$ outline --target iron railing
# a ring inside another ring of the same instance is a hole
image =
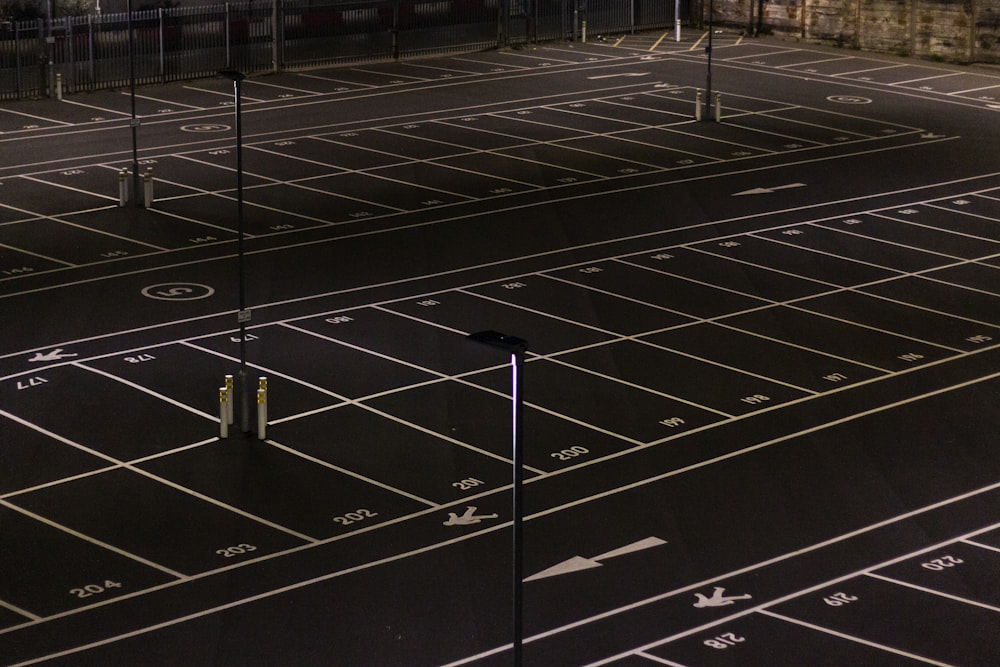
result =
[[[0,24],[0,99],[18,99],[127,86],[134,79],[138,85],[212,76],[220,69],[238,69],[246,73],[340,63],[397,59],[429,54],[490,49],[518,43],[581,38],[585,31],[596,34],[674,26],[674,0],[250,0],[237,3],[131,12],[132,44],[129,48],[129,14],[102,14]],[[690,0],[682,1],[682,15],[687,12]]]

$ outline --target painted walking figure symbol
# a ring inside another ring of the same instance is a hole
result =
[[[751,599],[752,596],[748,594],[731,596],[724,596],[725,587],[715,587],[711,597],[707,597],[701,593],[696,593],[697,602],[693,606],[697,608],[703,608],[725,606],[733,604],[736,600]]]
[[[460,516],[453,512],[449,512],[449,519],[442,523],[447,526],[466,525],[471,525],[479,523],[485,519],[499,518],[497,514],[481,515],[474,515],[478,508],[475,506],[467,506],[466,511]]]

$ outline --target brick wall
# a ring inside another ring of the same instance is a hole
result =
[[[762,3],[758,0],[712,0],[716,23],[753,30],[759,22],[764,30],[809,39],[815,39],[868,50],[892,53],[902,53],[962,62],[970,61],[1000,63],[1000,0],[772,0]],[[694,0],[692,4],[693,13],[701,12],[707,22],[709,0]]]

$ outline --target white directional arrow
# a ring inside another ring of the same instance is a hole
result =
[[[764,188],[760,187],[736,193],[731,196],[755,195],[760,194],[768,194],[780,190],[803,187],[807,185],[803,183],[793,183],[779,186],[773,186],[769,188]]]
[[[594,76],[588,77],[588,80],[593,80],[609,78],[622,77],[640,77],[649,75],[648,71],[643,73],[621,73],[601,75]]]
[[[63,348],[57,348],[47,353],[36,352],[28,361],[31,362],[46,362],[57,361],[66,358],[79,356],[74,353],[63,353]]]
[[[649,537],[591,558],[575,556],[524,579],[525,582],[569,573],[599,567],[603,564],[601,561],[628,554],[661,545],[667,542],[657,537]]]
[[[998,110],[1000,110],[1000,104],[987,104],[986,106],[991,109]]]
[[[942,138],[946,135],[936,134],[931,132],[927,132],[920,135],[920,139],[931,139]]]

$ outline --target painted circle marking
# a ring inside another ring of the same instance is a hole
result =
[[[859,105],[872,103],[871,99],[866,97],[847,95],[836,95],[827,97],[827,100],[832,102],[846,104],[854,104]]]
[[[205,284],[173,282],[147,286],[141,290],[142,295],[152,299],[174,301],[184,301],[204,299],[214,294],[215,289]]]
[[[183,125],[180,129],[187,132],[223,132],[232,129],[231,126],[223,124],[197,124],[193,125]]]

